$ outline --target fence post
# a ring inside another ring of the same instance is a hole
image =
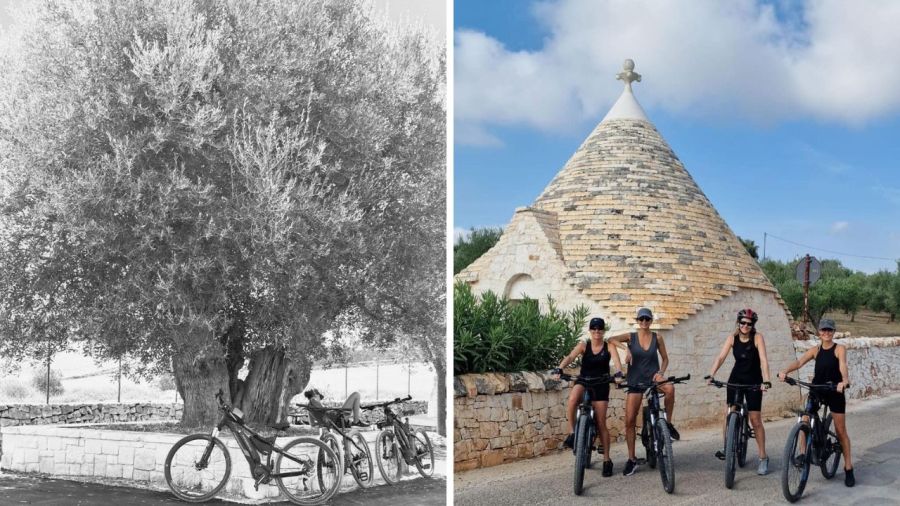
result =
[[[379,362],[377,358],[376,358],[375,362],[376,368],[376,394],[375,398],[376,400],[380,399],[379,394],[379,386],[380,386],[379,382],[380,378],[379,375],[380,371],[379,366]]]
[[[407,390],[408,396],[411,395],[411,360],[408,360],[408,388]]]
[[[50,389],[50,379],[51,357],[51,353],[48,345],[47,368],[46,392],[46,404],[49,405]]]
[[[118,392],[117,403],[121,403],[121,386],[122,364],[122,360],[120,355],[119,359],[118,370]]]
[[[348,390],[348,365],[345,364],[345,399],[349,396]]]

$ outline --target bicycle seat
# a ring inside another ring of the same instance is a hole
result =
[[[271,428],[281,431],[285,430],[290,427],[290,423],[275,423],[268,426]]]

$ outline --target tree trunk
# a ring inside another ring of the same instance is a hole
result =
[[[185,352],[176,354],[173,358],[173,368],[176,387],[184,402],[184,409],[182,419],[182,424],[187,427],[209,427],[218,422],[220,415],[215,394],[221,390],[228,397],[228,375],[225,360],[221,357],[213,357],[206,355],[193,355]]]
[[[446,373],[445,360],[435,360],[433,363],[437,377],[438,392],[437,407],[437,430],[440,435],[446,437],[447,401],[447,394]]]
[[[282,348],[269,346],[253,351],[250,356],[248,376],[244,382],[242,393],[235,399],[235,404],[244,412],[246,420],[253,423],[272,424],[285,421],[290,411],[290,400],[304,389],[309,380],[311,371],[311,362],[305,359],[293,360],[287,356]]]

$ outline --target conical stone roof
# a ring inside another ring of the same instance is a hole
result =
[[[657,328],[669,328],[709,305],[744,288],[752,288],[771,292],[781,302],[776,290],[701,190],[672,150],[646,116],[631,92],[631,81],[641,79],[626,63],[625,71],[618,76],[627,84],[622,96],[533,204],[533,208],[555,214],[558,228],[559,254],[567,270],[567,281],[587,297],[608,308],[614,315],[631,322],[638,307],[647,306],[654,310]]]

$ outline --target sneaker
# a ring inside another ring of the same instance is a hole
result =
[[[724,450],[717,450],[715,453],[716,458],[717,458],[724,461],[726,457]]]
[[[853,487],[855,484],[854,470],[852,468],[848,470],[846,468],[845,471],[845,486],[849,487]]]
[[[564,442],[564,447],[569,448],[573,448],[574,450],[574,441],[575,437],[574,433],[570,433],[566,438]]]
[[[623,476],[629,476],[634,474],[636,466],[636,462],[633,460],[629,459],[626,463],[625,467],[623,471]]]
[[[763,459],[759,459],[757,471],[758,476],[759,475],[764,475],[768,474],[768,467],[769,461],[768,457]]]
[[[680,440],[680,435],[671,422],[667,421],[666,421],[668,428],[669,429],[671,438],[676,441]]]
[[[604,477],[611,477],[613,474],[613,464],[611,460],[607,460],[603,462],[602,475]]]

